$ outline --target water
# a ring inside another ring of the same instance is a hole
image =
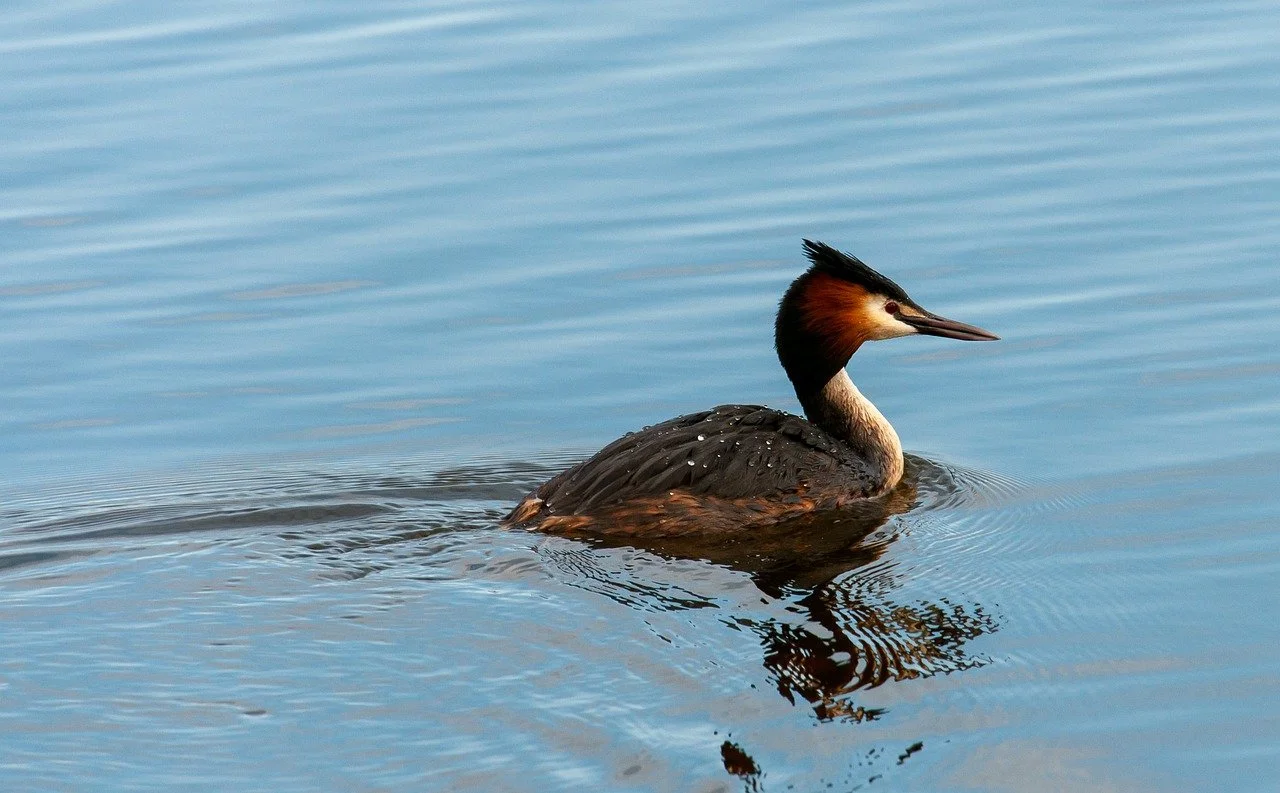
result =
[[[1280,786],[1278,396],[1280,194],[1279,9],[1270,4],[770,4],[722,10],[691,3],[105,3],[11,4],[0,24],[0,344],[4,494],[0,523],[1,765],[8,789],[466,790],[1273,790]],[[495,521],[534,483],[629,429],[718,403],[747,401],[798,409],[770,349],[771,310],[799,266],[802,235],[849,249],[901,282],[925,307],[999,332],[997,345],[908,338],[863,350],[850,369],[913,450],[914,494],[862,526],[863,517],[741,547],[602,545],[499,530]]]

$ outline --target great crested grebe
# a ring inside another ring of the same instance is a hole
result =
[[[756,405],[726,405],[669,420],[617,439],[589,459],[562,472],[527,495],[503,521],[505,525],[557,532],[656,537],[735,532],[776,524],[815,511],[835,509],[891,492],[903,476],[904,460],[900,439],[891,424],[854,385],[844,368],[863,342],[923,334],[970,341],[998,340],[990,331],[933,315],[914,302],[903,289],[856,258],[819,242],[803,241],[811,266],[789,286],[780,303],[775,325],[775,349],[808,419]]]

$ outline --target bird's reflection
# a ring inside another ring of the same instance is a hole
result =
[[[948,602],[904,604],[866,598],[856,591],[855,576],[818,587],[799,601],[811,623],[825,629],[825,635],[809,627],[771,622],[758,626],[764,647],[764,664],[775,679],[779,693],[793,703],[799,698],[810,703],[819,719],[873,720],[882,712],[857,705],[848,698],[853,692],[887,683],[974,667],[983,662],[965,651],[966,642],[995,628],[995,621],[979,606],[964,606]]]
[[[958,603],[945,598],[928,601],[897,600],[904,574],[884,558],[912,513],[955,494],[950,471],[918,458],[909,458],[909,475],[891,495],[837,512],[817,515],[741,539],[686,537],[624,543],[670,559],[702,560],[748,574],[762,594],[785,603],[794,620],[747,613],[735,615],[734,622],[755,632],[761,639],[763,663],[781,695],[794,704],[807,702],[820,720],[874,720],[882,711],[858,705],[852,698],[855,692],[889,683],[975,667],[985,660],[966,651],[969,641],[998,627],[994,617],[980,605]],[[706,607],[712,603],[668,586],[660,595],[669,608]],[[595,547],[616,547],[624,544],[607,538],[593,541]],[[580,556],[572,562],[579,572],[592,563]],[[626,600],[634,604],[635,586],[630,586]],[[593,578],[608,577],[608,573],[595,571]]]

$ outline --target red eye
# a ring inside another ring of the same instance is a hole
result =
[[[885,311],[891,314],[895,315],[899,313],[900,309],[899,304],[893,301],[887,301],[884,306]]]

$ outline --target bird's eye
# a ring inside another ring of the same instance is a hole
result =
[[[892,315],[898,314],[900,310],[899,304],[893,301],[889,301],[885,303],[884,308],[886,312]]]

